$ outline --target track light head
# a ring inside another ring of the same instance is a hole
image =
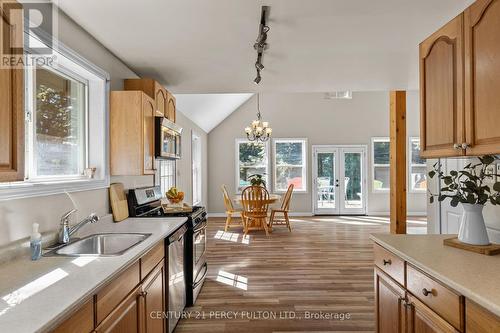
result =
[[[255,79],[254,78],[254,83],[257,85],[260,83],[262,78],[261,79],[260,71],[257,71],[257,75]]]
[[[255,65],[256,69],[260,71],[264,69],[265,68],[263,64],[259,62],[256,62]]]

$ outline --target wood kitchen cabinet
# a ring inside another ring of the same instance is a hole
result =
[[[404,301],[405,299],[405,290],[379,269],[375,269],[375,296],[376,310],[377,332],[398,333],[406,332],[406,321]]]
[[[466,304],[466,333],[500,333],[500,317],[492,313],[475,303],[467,299]]]
[[[165,317],[163,319],[164,309],[166,309],[165,290],[165,266],[162,260],[143,282],[142,285],[141,297],[143,297],[144,307],[144,311],[142,315],[144,319],[144,332],[149,333],[161,333],[165,332],[166,324]]]
[[[461,14],[420,44],[420,96],[421,118],[421,150],[420,155],[425,158],[465,155],[465,151],[459,149],[454,145],[464,143],[464,124],[463,85],[463,14]]]
[[[408,295],[407,318],[407,322],[408,328],[407,332],[412,333],[458,333],[459,331],[455,329],[452,325],[447,322],[423,303],[421,302],[415,297],[411,295]]]
[[[133,263],[117,276],[112,279],[110,283],[99,289],[91,299],[86,302],[53,330],[52,333],[72,333],[76,332],[83,333],[97,332],[102,333],[120,332],[135,333],[164,333],[167,326],[167,321],[164,314],[167,309],[167,296],[165,255],[163,241],[160,241],[138,260]]]
[[[465,29],[465,102],[466,131],[467,155],[473,155],[496,154],[500,153],[500,17],[500,0],[478,0],[466,10],[464,15]]]
[[[156,112],[156,116],[163,116],[169,119],[170,121],[175,122],[175,97],[162,86],[161,84],[154,80],[145,78],[146,79],[126,79],[124,82],[124,89],[129,90],[142,91],[155,100]]]
[[[421,157],[430,158],[456,156],[476,156],[488,154],[500,154],[500,81],[500,0],[478,0],[461,14],[420,44],[420,84],[421,130]]]
[[[141,91],[115,91],[111,93],[110,106],[110,135],[111,157],[111,175],[146,175],[155,173],[154,164],[154,130],[155,104],[154,100]]]
[[[23,103],[24,99],[23,95],[24,87],[24,73],[23,68],[14,67],[0,69],[0,177],[0,182],[15,181],[19,181],[24,179],[24,108]],[[14,1],[4,2],[0,2],[1,9],[0,14],[2,20],[0,28],[0,38],[2,47],[0,49],[0,56],[5,57],[23,57],[23,19],[21,11],[10,10],[16,8],[22,8],[22,6]]]
[[[169,120],[175,123],[176,119],[176,100],[174,96],[169,92],[168,91],[167,108],[167,112],[165,115]]]

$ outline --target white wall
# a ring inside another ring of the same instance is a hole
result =
[[[371,137],[382,136],[389,136],[389,92],[354,92],[352,100],[325,100],[322,93],[269,93],[261,94],[261,109],[264,120],[271,122],[274,138],[308,138],[308,194],[295,193],[291,207],[294,212],[312,213],[311,177],[311,146],[323,144],[363,144],[368,146],[368,213],[389,213],[389,194],[372,193],[371,184],[372,171],[370,167],[371,157]],[[235,192],[235,139],[243,137],[245,126],[255,118],[256,110],[256,97],[254,96],[209,133],[208,140],[209,199],[208,203],[209,213],[222,213],[224,209],[220,188],[220,184],[226,184],[231,192]],[[418,92],[408,92],[407,101],[407,132],[409,136],[419,136],[419,123]],[[426,213],[425,194],[408,193],[408,212]]]
[[[29,236],[31,232],[31,226],[33,222],[39,222],[41,233],[58,229],[60,215],[74,207],[67,195],[56,195],[4,201],[0,201],[0,247],[9,243]],[[121,90],[123,86],[123,79],[138,77],[135,73],[84,30],[62,12],[59,18],[59,39],[65,44],[110,74],[112,90]],[[204,132],[182,114],[178,113],[178,123],[186,129],[183,138],[184,155],[182,160],[178,162],[178,182],[180,187],[186,190],[187,200],[191,200],[191,130],[195,129],[201,138],[203,150],[203,167],[206,172],[206,158],[207,136]],[[108,188],[99,190],[71,193],[79,210],[75,219],[80,219],[95,211],[99,216],[110,212],[108,197]],[[139,177],[112,177],[111,182],[124,181],[126,188],[153,185],[153,176],[141,176]],[[207,187],[206,183],[207,175],[204,175],[204,201],[207,197]]]

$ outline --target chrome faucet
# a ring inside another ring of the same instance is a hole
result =
[[[69,219],[71,215],[77,211],[76,209],[72,209],[66,213],[61,217],[61,221],[59,233],[59,243],[66,244],[70,242],[71,236],[76,232],[82,227],[88,223],[95,223],[99,221],[99,217],[94,213],[91,214],[87,217],[75,225],[70,227],[69,223]]]

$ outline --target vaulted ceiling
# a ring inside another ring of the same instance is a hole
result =
[[[176,94],[185,94],[271,92],[322,92],[348,89],[358,91],[400,89],[418,89],[418,44],[429,35],[468,6],[472,0],[216,0],[58,0],[60,8],[140,75],[154,77]],[[254,85],[256,53],[253,44],[257,36],[261,5],[271,5],[269,21],[270,30],[268,39],[269,47],[264,56],[263,80],[259,86]]]

